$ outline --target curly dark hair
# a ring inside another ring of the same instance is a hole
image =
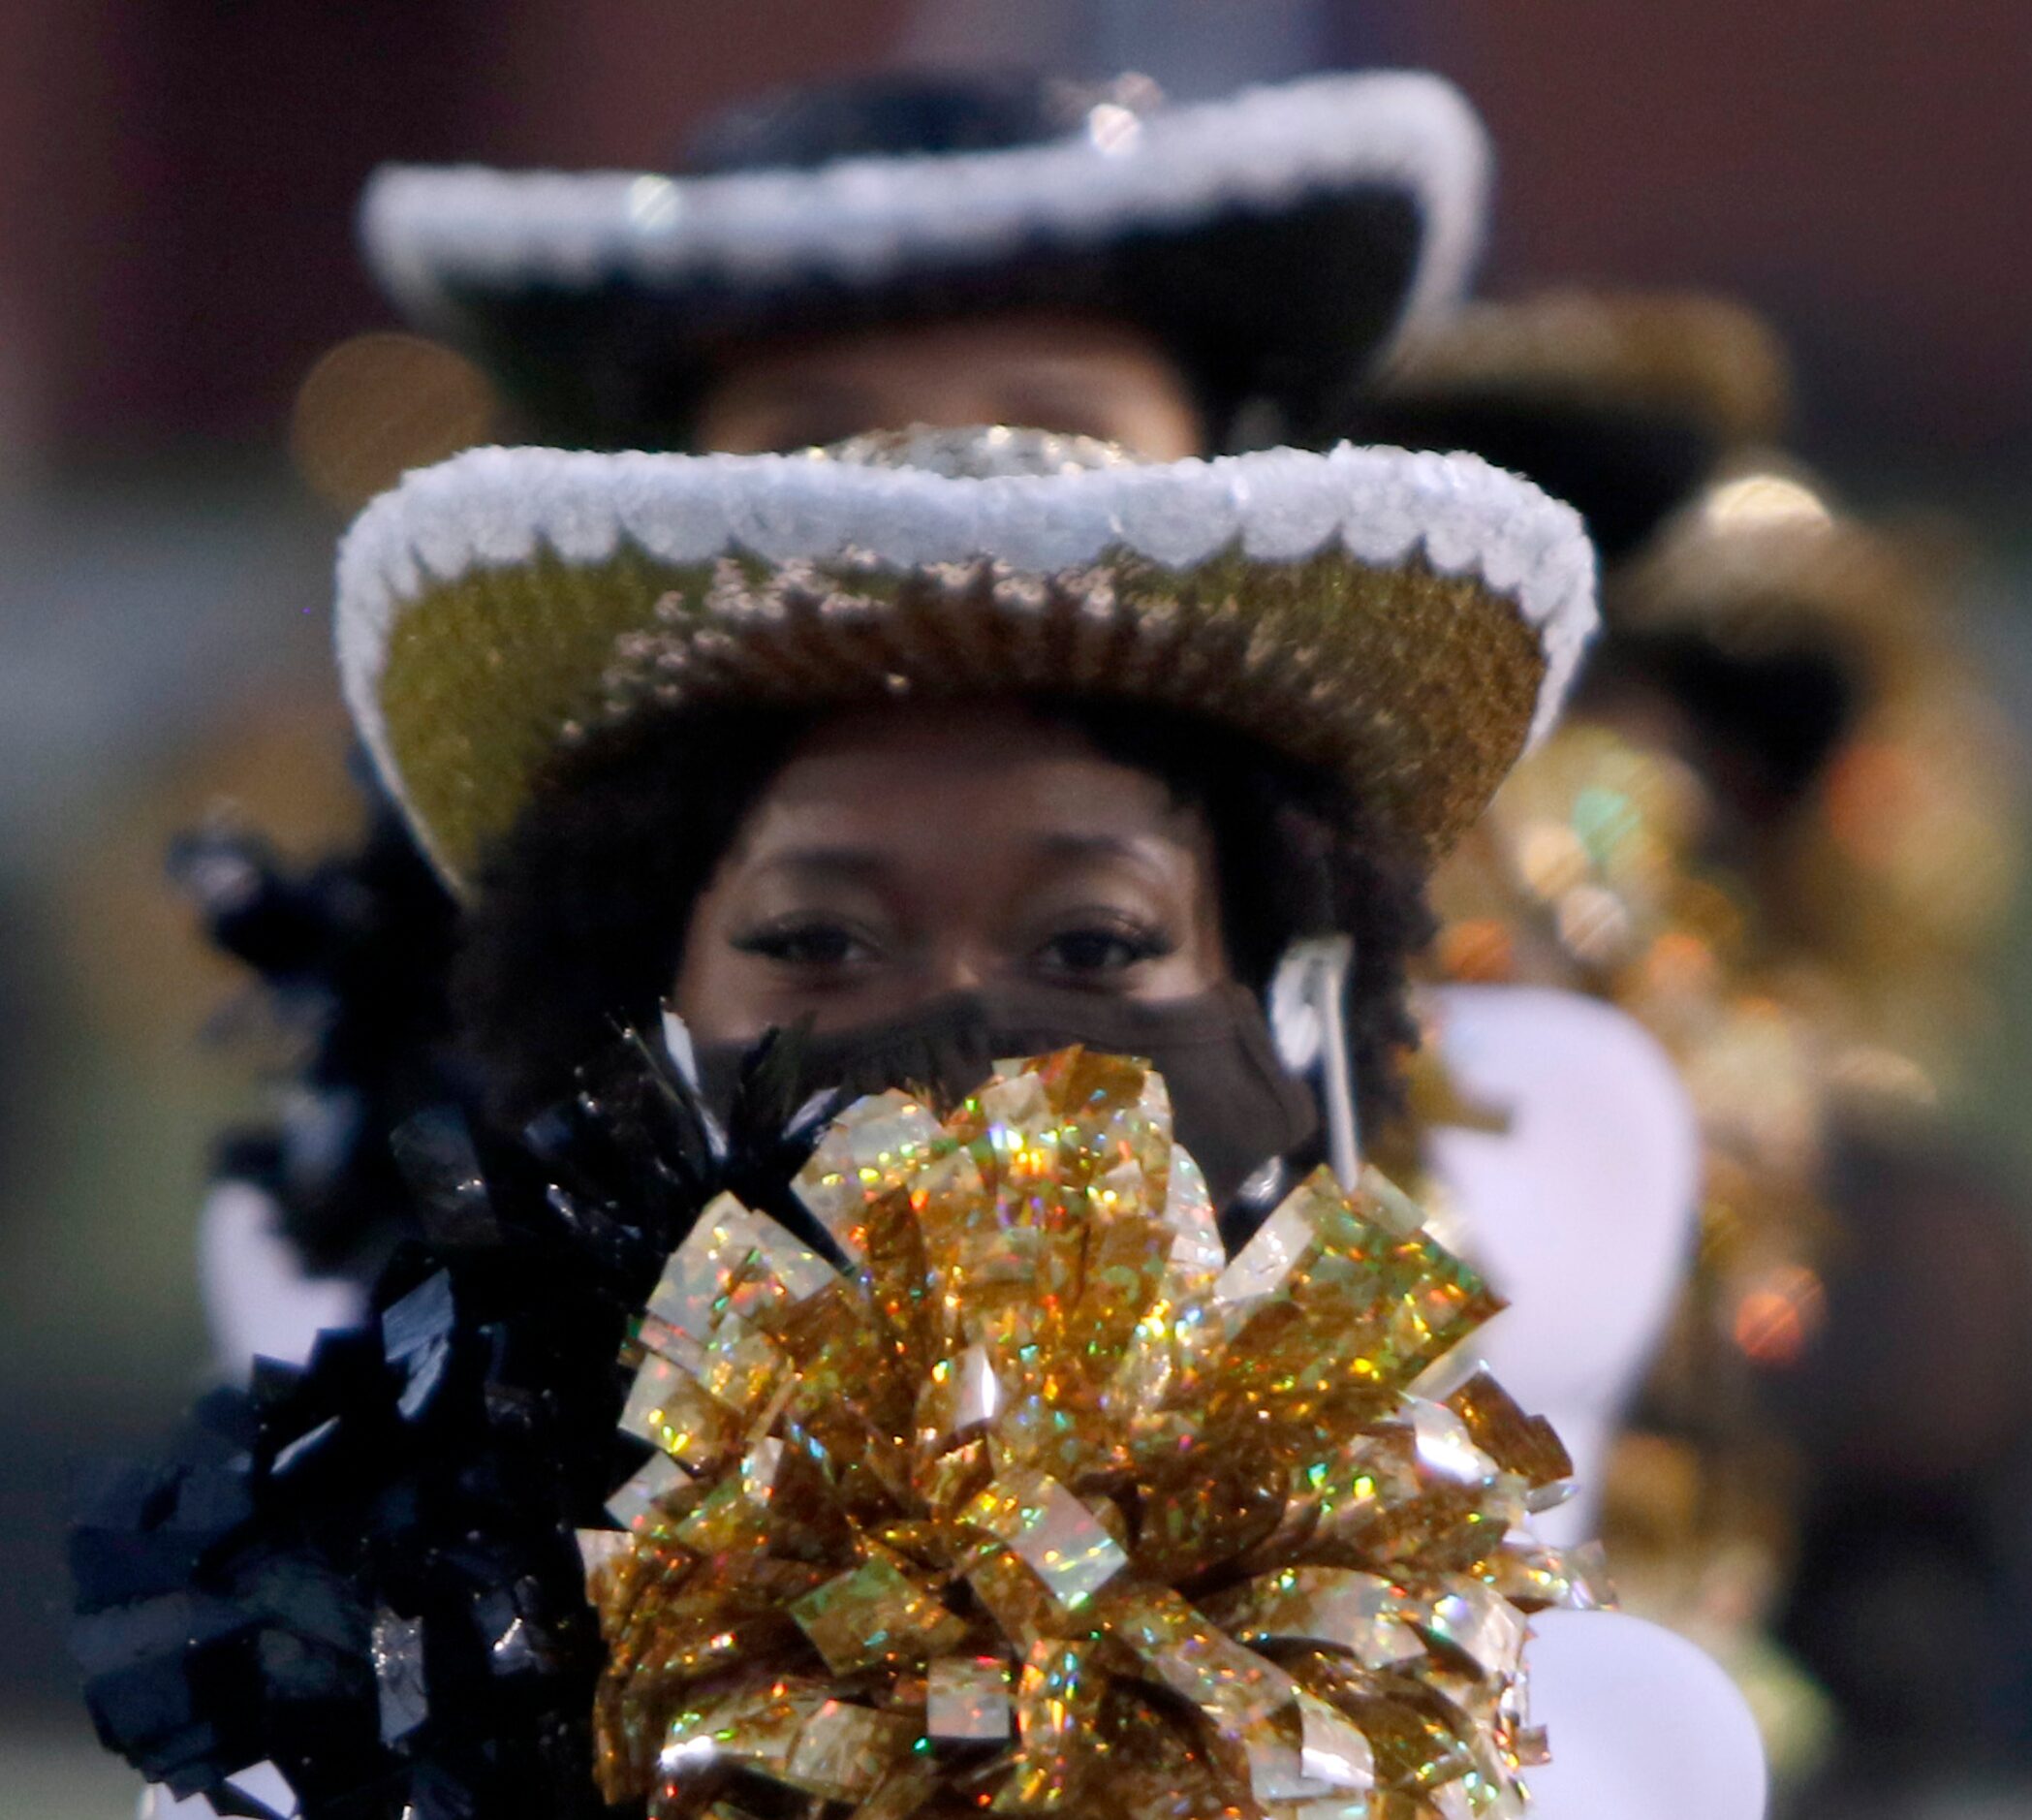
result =
[[[578,749],[484,862],[452,992],[464,1040],[490,1088],[495,1115],[512,1124],[568,1091],[574,1066],[624,1025],[653,1016],[677,968],[690,913],[754,803],[815,722],[813,714],[746,706],[698,710],[600,735]],[[1282,758],[1249,737],[1173,709],[1042,697],[1033,704],[1040,718],[1077,728],[1105,757],[1162,778],[1179,803],[1200,807],[1213,831],[1228,957],[1237,979],[1261,991],[1291,942],[1305,935],[1345,930],[1356,942],[1347,1019],[1364,1121],[1386,1118],[1401,1108],[1401,1056],[1418,1039],[1407,1006],[1407,961],[1431,933],[1421,864],[1361,803],[1325,775]]]

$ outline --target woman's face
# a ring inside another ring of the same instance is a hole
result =
[[[1203,453],[1207,433],[1183,374],[1147,335],[1105,317],[1012,310],[930,323],[868,328],[756,345],[732,364],[700,403],[695,433],[701,449],[758,454],[829,443],[867,430],[1004,424],[1099,437],[1152,460],[1172,460]]]
[[[692,913],[673,991],[673,1006],[703,1042],[745,1039],[809,1016],[821,1031],[892,1019],[940,994],[1031,982],[1152,1002],[1194,995],[1230,978],[1220,921],[1212,835],[1201,811],[1176,804],[1161,779],[1104,758],[1078,731],[1036,718],[1019,706],[972,704],[857,710],[829,720],[801,742],[755,805]]]

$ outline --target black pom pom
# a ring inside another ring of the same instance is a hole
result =
[[[247,1392],[218,1392],[202,1401],[165,1462],[101,1474],[87,1490],[71,1544],[85,1694],[103,1740],[178,1794],[204,1791],[223,1811],[257,1813],[261,1804],[227,1785],[253,1765],[271,1763],[296,1790],[305,1820],[399,1820],[404,1814],[571,1820],[602,1813],[590,1767],[590,1713],[603,1649],[584,1593],[576,1529],[603,1524],[604,1500],[634,1465],[615,1428],[623,1395],[618,1350],[668,1255],[709,1196],[737,1181],[764,1203],[796,1207],[786,1185],[816,1133],[787,1134],[763,1120],[767,1064],[730,1136],[718,1132],[656,1044],[630,1037],[585,1071],[572,1102],[545,1116],[525,1146],[478,1142],[456,1121],[437,1121],[406,1145],[428,1240],[404,1245],[378,1282],[367,1327],[323,1336],[306,1367],[264,1366]]]

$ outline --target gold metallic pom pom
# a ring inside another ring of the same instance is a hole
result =
[[[637,1374],[623,1424],[658,1450],[610,1506],[621,1528],[584,1535],[590,1587],[610,1654],[595,1709],[599,1773],[609,1801],[646,1800],[653,1820],[739,1812],[768,1785],[858,1820],[971,1812],[1454,1820],[1521,1810],[1522,1770],[1546,1754],[1525,1706],[1527,1613],[1600,1600],[1594,1560],[1537,1547],[1522,1520],[1561,1495],[1570,1465],[1557,1438],[1481,1373],[1452,1385],[1441,1359],[1501,1305],[1474,1273],[1424,1235],[1412,1206],[1378,1177],[1346,1198],[1324,1171],[1302,1184],[1231,1262],[1197,1167],[1173,1141],[1163,1081],[1140,1063],[1077,1050],[1013,1064],[945,1119],[901,1091],[860,1100],[831,1126],[797,1186],[851,1265],[837,1271],[771,1221],[722,1196],[672,1257],[628,1348]]]

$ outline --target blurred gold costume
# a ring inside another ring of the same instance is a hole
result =
[[[1606,1535],[1620,1591],[1632,1608],[1674,1625],[1728,1663],[1753,1700],[1780,1776],[1810,1768],[1828,1733],[1826,1702],[1763,1634],[1790,1569],[1793,1468],[1754,1381],[1800,1361],[1826,1314],[1824,1268],[1842,1240],[1824,1190],[1833,1135],[1847,1121],[1925,1120],[1956,1090],[1986,1008],[1980,972],[2018,870],[2007,731],[1960,654],[1939,549],[1848,515],[1795,464],[1757,446],[1777,428],[1785,386],[1768,335],[1727,311],[1674,300],[1567,297],[1463,312],[1457,344],[1428,336],[1393,377],[1398,409],[1460,410],[1463,393],[1521,450],[1540,437],[1579,479],[1612,491],[1625,441],[1647,425],[1689,479],[1699,448],[1714,457],[1686,499],[1646,527],[1636,509],[1606,543],[1605,637],[1574,712],[1507,783],[1481,826],[1434,880],[1435,970],[1448,981],[1549,983],[1607,998],[1640,1019],[1674,1056],[1696,1105],[1705,1157],[1697,1266],[1610,1486]],[[1428,1117],[1501,1117],[1502,1108],[1448,1108],[1443,1083],[1427,1083]],[[1666,504],[1670,462],[1626,466]]]

